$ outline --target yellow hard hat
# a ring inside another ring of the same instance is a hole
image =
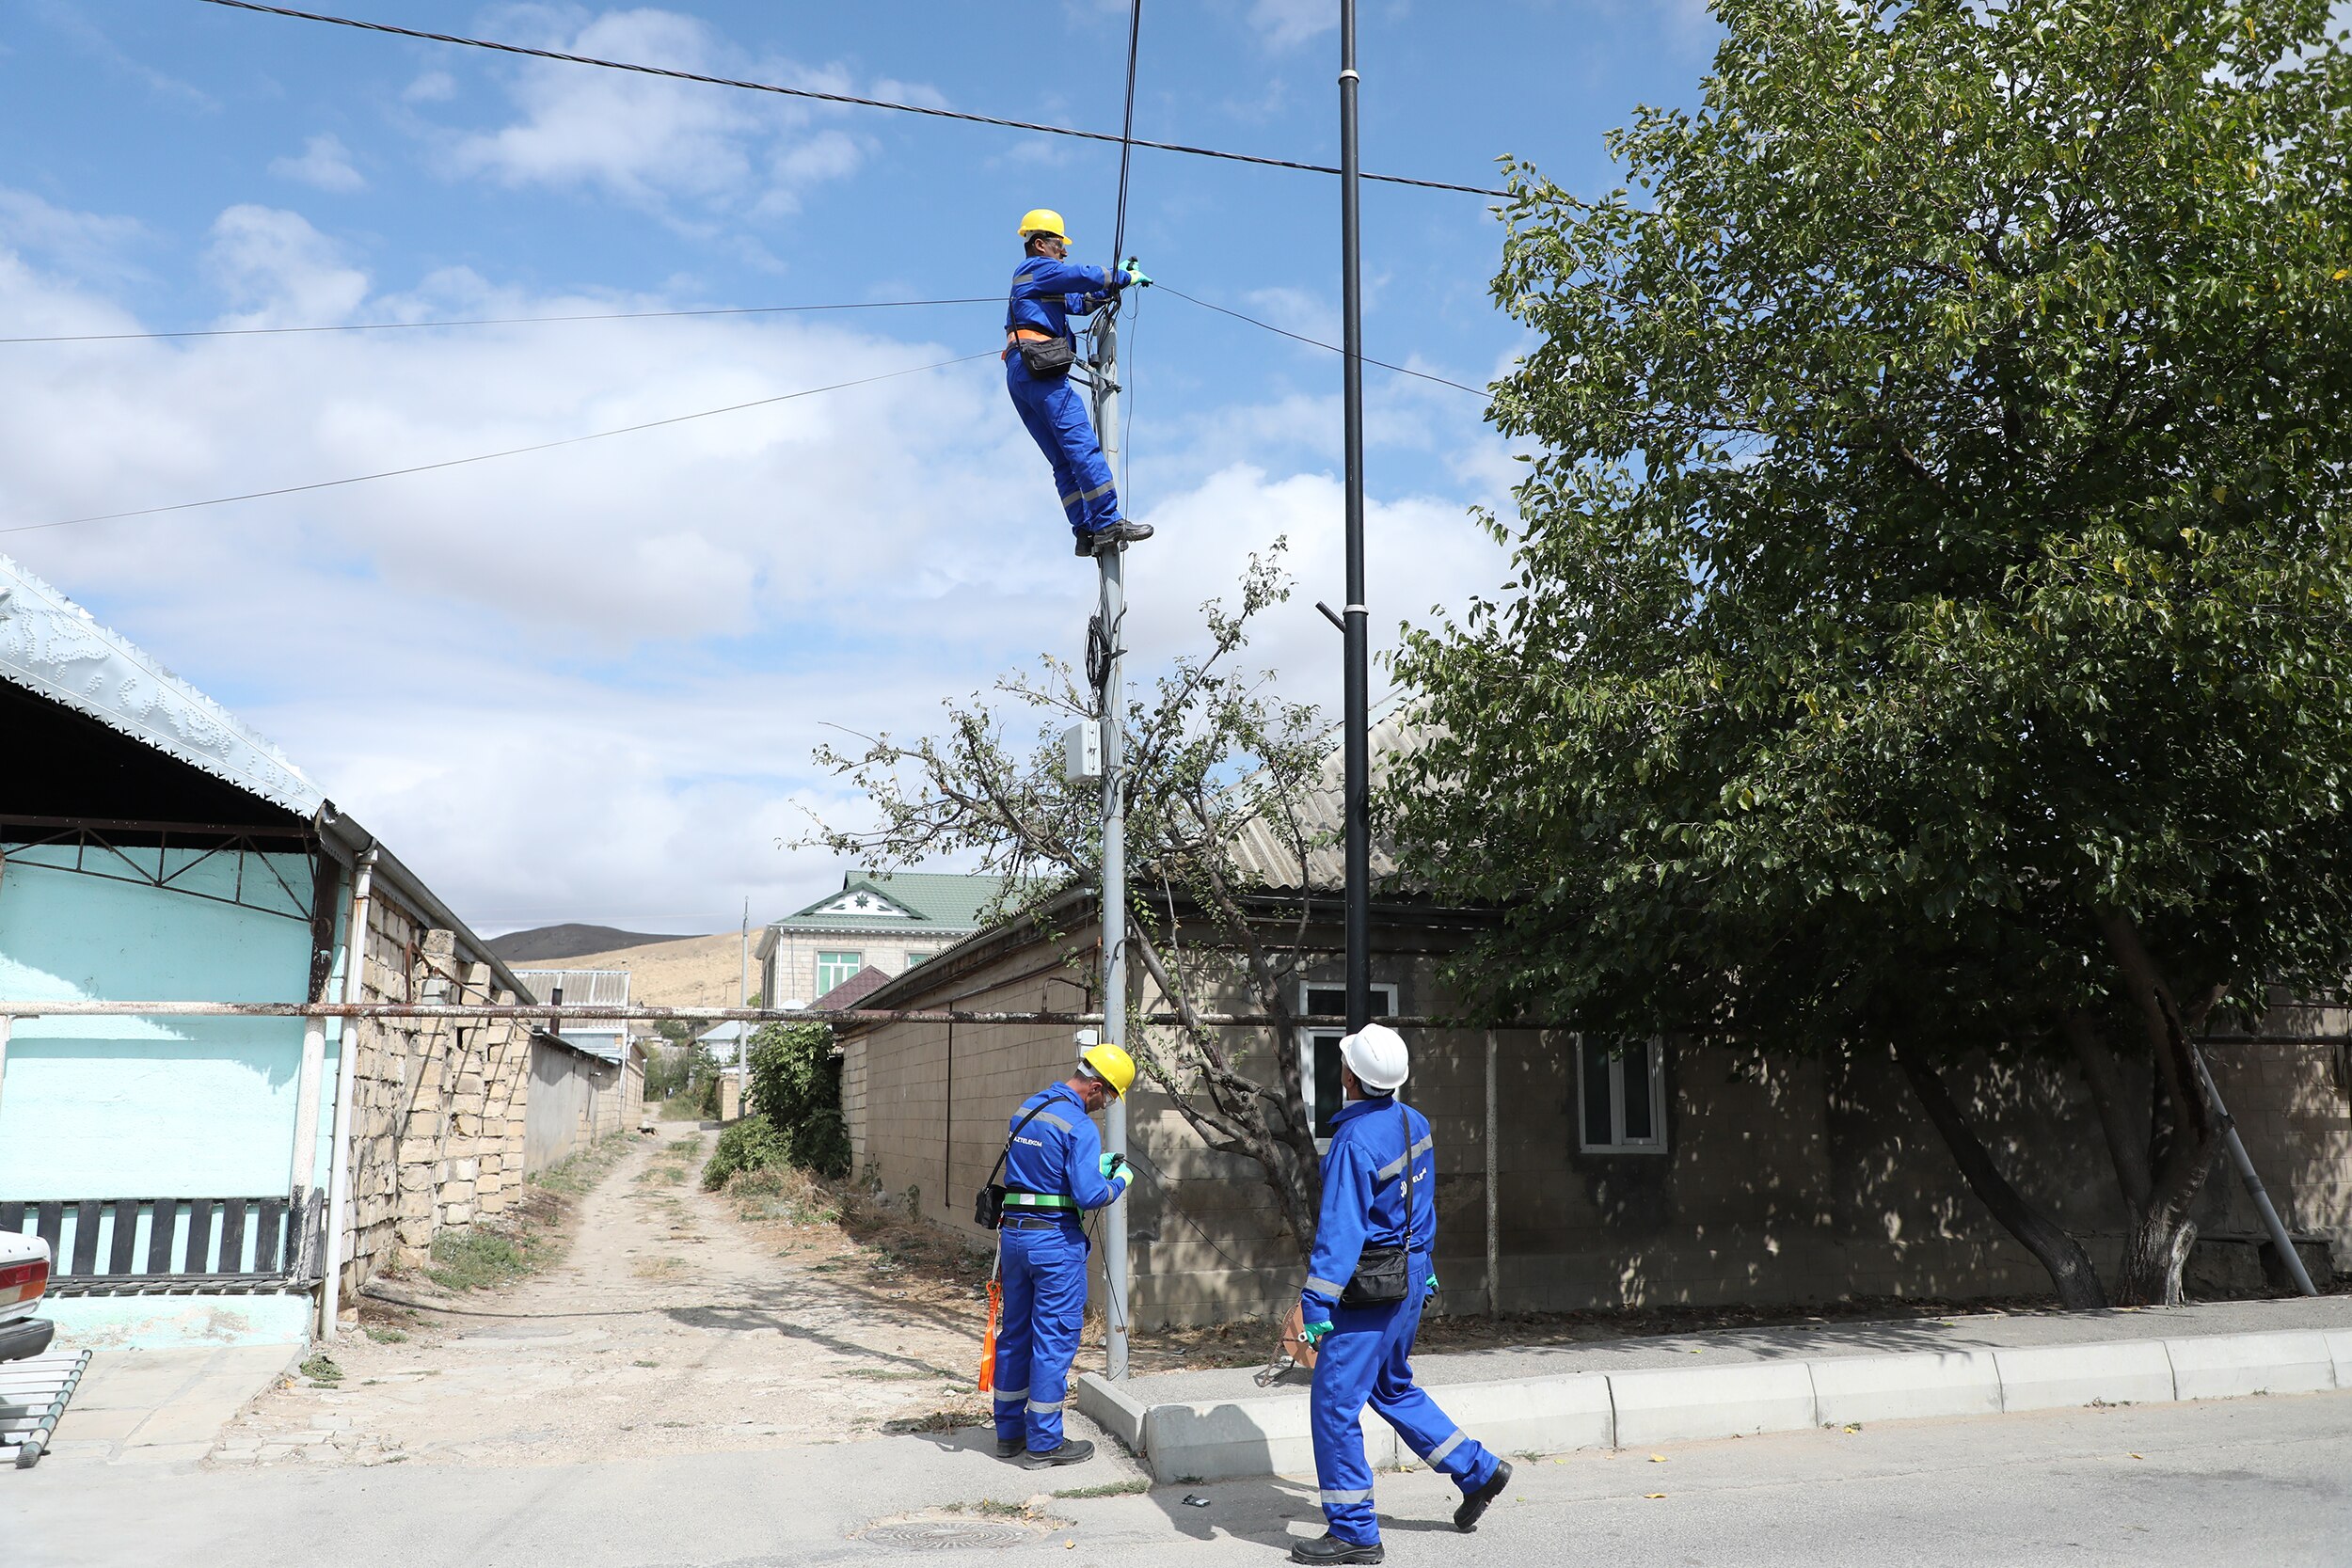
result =
[[[1126,1095],[1136,1075],[1136,1065],[1128,1053],[1116,1045],[1097,1044],[1085,1051],[1081,1056],[1082,1067],[1092,1076],[1104,1082],[1119,1096]]]
[[[1070,237],[1065,231],[1063,216],[1057,212],[1047,209],[1034,209],[1024,214],[1019,227],[1019,236],[1025,240],[1036,234],[1047,234],[1069,241]]]

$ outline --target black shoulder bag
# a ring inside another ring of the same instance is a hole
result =
[[[1075,362],[1075,347],[1073,340],[1066,337],[1055,337],[1041,341],[1023,340],[1018,342],[1019,354],[1025,367],[1034,377],[1042,380],[1057,379],[1069,375]]]
[[[1345,1307],[1378,1307],[1405,1301],[1409,1291],[1409,1259],[1414,1219],[1414,1156],[1409,1116],[1400,1101],[1398,1107],[1405,1130],[1406,1199],[1404,1223],[1405,1244],[1394,1247],[1369,1247],[1362,1250],[1356,1269],[1340,1298],[1339,1305]]]
[[[975,1222],[983,1228],[993,1231],[1001,1228],[1004,1202],[1008,1189],[997,1178],[1007,1164],[1011,1144],[1027,1123],[1045,1109],[1041,1102],[1028,1111],[1012,1128],[997,1160],[992,1169],[989,1181],[977,1195],[975,1209]]]

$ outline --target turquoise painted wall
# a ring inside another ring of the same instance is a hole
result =
[[[0,1199],[260,1196],[288,1192],[302,1029],[300,1019],[24,1019],[16,1023],[0,1088]],[[311,871],[306,858],[132,849],[187,891],[174,891],[56,869],[74,848],[8,847],[0,884],[0,995],[12,999],[304,1001],[309,975],[310,927],[269,872],[306,895]],[[331,1033],[313,1165],[323,1180],[337,1061]],[[286,913],[245,908],[193,895],[230,895],[242,878],[247,900],[268,900]],[[87,864],[109,851],[81,849]]]

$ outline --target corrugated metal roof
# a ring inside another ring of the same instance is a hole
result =
[[[312,817],[326,802],[325,795],[279,750],[125,638],[96,622],[87,610],[6,556],[0,556],[0,676],[303,817]]]
[[[1344,752],[1336,748],[1326,755],[1316,783],[1299,801],[1298,816],[1309,847],[1304,867],[1287,832],[1253,818],[1235,834],[1232,847],[1236,867],[1255,884],[1274,891],[1306,886],[1316,891],[1344,888],[1343,812]],[[1370,726],[1371,774],[1375,790],[1383,780],[1390,760],[1407,746],[1412,730],[1400,705],[1393,705]],[[1372,845],[1372,870],[1376,879],[1392,875],[1396,864],[1391,843],[1376,836]]]
[[[562,988],[564,1004],[574,1006],[627,1006],[629,1000],[630,972],[627,970],[589,970],[545,968],[517,968],[514,973],[531,991],[531,1001],[551,1003],[555,988]]]

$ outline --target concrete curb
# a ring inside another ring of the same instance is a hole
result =
[[[1554,1453],[1584,1449],[1630,1448],[1862,1422],[2352,1389],[2352,1330],[2317,1330],[1723,1364],[1548,1376],[1521,1381],[1445,1386],[1433,1392],[1465,1431],[1502,1453]],[[1308,1399],[1303,1391],[1221,1402],[1146,1405],[1095,1373],[1079,1379],[1078,1407],[1137,1452],[1159,1483],[1313,1473]],[[1387,1424],[1367,1410],[1363,1424],[1368,1460],[1376,1469],[1408,1460]]]

